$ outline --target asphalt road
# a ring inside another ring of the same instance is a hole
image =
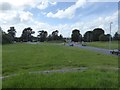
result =
[[[118,56],[113,54],[112,53],[111,55],[110,50],[106,49],[93,47],[89,46],[83,46],[80,44],[74,44],[75,47],[79,47],[80,48],[89,50],[93,51],[98,52],[109,55]],[[65,44],[68,46],[70,46],[70,44]]]

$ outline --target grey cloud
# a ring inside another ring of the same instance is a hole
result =
[[[2,2],[1,4],[0,2],[0,11],[7,11],[12,9],[12,7],[10,3],[6,2]]]

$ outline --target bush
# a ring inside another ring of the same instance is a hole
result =
[[[2,33],[2,44],[8,44],[13,43],[13,37],[12,36],[8,34]]]
[[[99,36],[99,41],[109,41],[109,35],[105,35],[103,34]]]

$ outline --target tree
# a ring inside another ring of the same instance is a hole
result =
[[[29,28],[25,28],[22,33],[21,38],[21,39],[23,42],[32,41],[32,34],[36,33],[33,31],[32,31],[31,27],[27,27]]]
[[[2,44],[2,31],[3,33],[1,26],[0,28],[0,44]]]
[[[11,36],[13,39],[12,38],[13,42],[15,37],[16,31],[14,27],[10,27],[10,29],[8,29],[8,34],[11,35]]]
[[[16,37],[15,36],[14,41],[19,42],[21,41],[21,38],[20,37]]]
[[[46,40],[47,36],[47,31],[41,30],[43,31],[38,31],[39,35],[38,36],[38,41],[43,42]]]
[[[91,31],[87,31],[84,35],[84,41],[88,42],[92,42],[93,40],[93,32]]]
[[[99,41],[109,41],[110,34],[104,35],[106,34],[101,34],[99,37]]]
[[[11,35],[4,33],[2,33],[2,44],[8,44],[13,43],[13,39]]]
[[[47,38],[48,41],[52,41],[53,39],[52,40],[52,35],[50,34]]]
[[[0,34],[2,32],[2,28],[0,26]]]
[[[59,39],[59,40],[63,40],[63,38],[62,34],[60,34]]]
[[[79,30],[78,29],[74,29],[72,32],[71,38],[73,40],[71,41],[78,42],[81,40],[82,35],[81,35]]]
[[[119,32],[116,32],[113,37],[114,40],[120,40],[120,34],[117,33]]]
[[[59,32],[60,31],[56,30],[52,32],[52,39],[55,40],[59,40],[59,36],[58,35]]]
[[[1,37],[0,42],[2,44],[8,44],[13,43],[13,37],[11,35],[4,32],[0,26],[0,39]]]
[[[56,30],[51,33],[53,34],[50,34],[47,38],[48,41],[57,40],[63,41],[63,37],[62,34],[58,35],[59,31],[57,30]]]
[[[99,41],[99,36],[103,34],[104,34],[104,30],[101,28],[95,28],[93,31],[93,41]]]
[[[4,32],[0,26],[0,44],[8,44],[13,43],[13,39],[12,36]]]

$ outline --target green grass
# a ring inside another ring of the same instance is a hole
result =
[[[0,43],[0,76],[2,76],[2,45]],[[2,80],[0,80],[0,89],[2,89]]]
[[[46,42],[53,43],[64,43],[64,41],[60,40],[54,40],[52,41],[48,41]]]
[[[92,71],[89,71],[85,72],[80,72],[72,73],[74,72],[68,73],[58,73],[42,74],[27,74],[19,75],[15,77],[9,78],[8,80],[2,81],[6,84],[3,84],[3,87],[7,87],[9,88],[13,87],[20,88],[29,88],[27,87],[36,88],[54,88],[52,87],[57,88],[77,88],[75,87],[80,88],[99,88],[97,87],[104,88],[116,88],[117,86],[117,82],[118,82],[116,78],[117,77],[117,73],[116,72],[112,73],[114,72],[106,72]]]
[[[64,87],[117,87],[117,71],[113,69],[118,67],[118,62],[117,64],[118,57],[116,56],[105,55],[103,54],[94,52],[82,49],[75,47],[70,47],[64,46],[60,44],[44,43],[40,43],[42,44],[31,45],[33,44],[18,44],[4,45],[3,48],[3,54],[2,59],[3,57],[2,66],[3,66],[2,71],[4,76],[9,75],[16,73],[19,73],[20,75],[14,77],[10,77],[3,80],[3,86],[4,88],[9,87],[57,87],[55,88]],[[74,67],[78,68],[79,67],[86,67],[89,69],[84,72],[55,73],[49,74],[28,74],[29,71],[51,70],[55,69],[74,68]],[[25,73],[25,75],[21,75],[21,73]]]
[[[90,46],[101,48],[109,49],[109,42],[87,42],[87,45]],[[110,46],[112,50],[113,49],[118,49],[118,41],[112,41]]]

